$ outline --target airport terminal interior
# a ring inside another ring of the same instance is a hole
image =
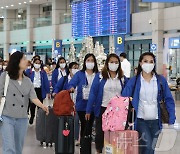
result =
[[[90,53],[95,55],[99,71],[103,70],[108,54],[117,54],[121,61],[120,54],[125,53],[125,57],[130,65],[129,76],[126,77],[130,79],[135,76],[139,61],[140,56],[148,51],[155,55],[156,69],[157,73],[163,75],[167,81],[171,93],[175,103],[175,111],[176,119],[174,125],[163,124],[163,128],[158,138],[155,150],[155,154],[180,154],[180,12],[180,0],[0,0],[0,75],[5,71],[8,65],[10,56],[19,51],[25,55],[29,63],[27,68],[30,68],[30,75],[34,69],[32,64],[37,61],[34,57],[38,55],[41,63],[41,68],[46,72],[50,91],[47,95],[43,102],[45,106],[53,106],[54,99],[53,86],[53,71],[60,67],[57,60],[62,56],[68,65],[73,62],[77,62],[79,70],[83,68],[83,64],[86,54]],[[22,154],[52,154],[56,153],[55,143],[47,147],[46,143],[40,144],[41,141],[37,140],[37,124],[37,114],[38,110],[36,107],[34,119],[32,119],[32,112],[28,110],[28,127],[24,143]],[[93,124],[91,154],[97,153],[95,140],[96,132],[95,130],[96,124]],[[101,153],[108,154],[137,154],[137,152],[117,152],[113,152],[105,146]],[[74,139],[74,154],[79,154],[81,145],[80,142],[80,129],[78,139]],[[0,154],[21,154],[17,152],[3,152],[2,136],[0,134]],[[82,93],[87,88],[83,87],[80,92]],[[61,154],[73,154],[71,153],[61,152]],[[60,70],[62,78],[65,75]],[[82,124],[79,120],[78,123],[81,128]],[[34,86],[41,83],[37,81]],[[141,153],[144,154],[152,154],[154,153]],[[81,152],[81,154],[90,154],[86,153]]]

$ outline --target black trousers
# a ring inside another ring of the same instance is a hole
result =
[[[78,111],[79,118],[81,123],[81,137],[83,137],[87,122],[85,118],[86,112],[84,111]],[[89,130],[89,135],[93,134],[92,133],[92,129],[94,120],[94,114],[91,114],[89,122],[89,127],[88,132]]]
[[[43,103],[42,94],[41,88],[35,88],[35,91],[38,99]],[[31,118],[34,118],[35,116],[36,105],[33,103],[31,103],[30,106]]]
[[[95,139],[96,149],[97,151],[102,153],[102,152],[104,145],[104,133],[102,129],[102,116],[106,109],[105,107],[101,107],[101,109],[99,117],[96,117],[96,135]]]

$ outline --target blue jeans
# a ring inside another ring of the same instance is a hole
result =
[[[28,119],[26,118],[18,118],[18,119],[5,116],[2,116],[3,120],[2,124],[0,126],[1,133],[2,139],[2,147],[3,149],[2,154],[22,154],[23,147],[25,138],[27,132],[28,124]]]
[[[139,133],[140,140],[139,138],[139,140],[140,154],[154,154],[154,152],[158,138],[158,137],[160,133],[159,123],[158,120],[149,120],[137,119],[137,130]]]
[[[75,140],[79,140],[79,131],[80,133],[79,128],[79,124],[80,126],[79,121],[79,117],[77,113],[75,115]]]

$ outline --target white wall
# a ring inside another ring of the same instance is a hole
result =
[[[10,31],[10,42],[13,43],[23,42],[28,40],[27,31],[27,29],[22,29],[24,30],[18,30]]]
[[[72,29],[71,31],[72,27],[72,24],[70,23],[66,24],[62,24],[59,26],[59,30],[60,36],[59,35],[60,39],[68,39],[72,38]]]
[[[4,32],[0,32],[0,44],[3,44],[5,40],[4,39],[4,34],[5,36]]]
[[[52,40],[53,36],[52,38],[52,26],[47,26],[49,27],[42,27],[34,28],[33,32],[34,30],[33,35],[34,36],[33,39],[34,37],[33,41],[48,40]]]
[[[164,11],[164,30],[171,30],[180,29],[180,15],[179,10],[180,12],[180,6],[176,6],[178,7],[166,8]]]
[[[152,30],[152,26],[153,25],[149,24],[149,20],[151,19],[152,15],[151,11],[147,11],[147,12],[136,13],[132,14],[132,33],[140,33],[151,32]]]

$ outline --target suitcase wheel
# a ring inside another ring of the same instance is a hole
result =
[[[46,147],[50,146],[49,145],[49,143],[46,143]]]
[[[43,146],[43,142],[40,142],[40,145]]]

